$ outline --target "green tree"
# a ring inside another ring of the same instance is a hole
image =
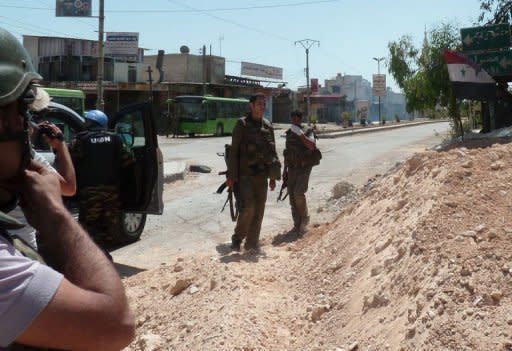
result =
[[[455,133],[459,135],[460,115],[457,101],[452,90],[446,65],[444,61],[444,52],[445,48],[456,49],[460,46],[460,40],[459,29],[451,24],[441,24],[425,34],[422,49],[415,49],[410,36],[403,36],[397,41],[388,43],[389,53],[389,72],[403,91],[406,98],[406,108],[409,113],[416,111],[424,112],[434,111],[439,107],[447,109],[450,117],[454,119]]]
[[[506,23],[510,21],[512,13],[512,1],[508,0],[481,0],[480,3],[481,14],[479,16],[478,21],[486,23]]]

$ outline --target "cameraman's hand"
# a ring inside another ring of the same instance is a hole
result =
[[[66,211],[61,198],[60,182],[62,181],[62,177],[57,173],[44,166],[36,161],[32,160],[25,171],[21,182],[19,185],[20,201],[20,205],[29,223],[37,229],[50,226],[54,219],[51,215],[61,213]]]

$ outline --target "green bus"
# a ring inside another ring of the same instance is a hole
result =
[[[79,115],[84,116],[85,112],[85,95],[83,91],[79,90],[68,89],[54,88],[42,87],[50,96],[52,101],[66,106],[70,108],[79,114]]]
[[[174,105],[173,113],[173,117],[178,128],[178,134],[187,134],[190,136],[197,134],[213,134],[217,136],[221,136],[225,134],[231,134],[234,127],[238,119],[246,114],[250,109],[248,100],[239,98],[225,98],[209,96],[178,96],[167,102]]]

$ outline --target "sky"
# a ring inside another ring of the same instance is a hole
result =
[[[324,86],[324,80],[333,78],[338,74],[359,75],[371,82],[373,74],[377,73],[378,66],[373,57],[386,57],[380,64],[380,72],[387,74],[387,85],[397,92],[400,90],[387,71],[386,62],[389,55],[388,42],[397,41],[402,35],[410,35],[418,48],[422,45],[425,29],[429,31],[442,23],[451,23],[459,27],[474,27],[480,12],[478,0],[259,0],[219,0],[215,1],[197,0],[123,0],[104,0],[105,12],[105,32],[139,32],[139,46],[146,49],[146,55],[156,55],[159,49],[168,54],[177,53],[182,45],[189,46],[191,54],[199,54],[201,46],[206,45],[207,51],[226,58],[226,74],[240,76],[242,61],[283,68],[283,82],[293,89],[306,85],[306,50],[299,42],[308,39],[312,45],[309,50],[310,78],[318,78],[320,84]],[[67,37],[98,40],[98,18],[55,17],[55,0],[0,0],[0,26],[8,30],[21,40],[23,35]],[[98,16],[100,0],[92,0],[92,16]],[[272,82],[263,84],[270,86],[276,86]]]

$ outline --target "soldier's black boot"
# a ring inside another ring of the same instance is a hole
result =
[[[241,249],[241,242],[240,240],[232,239],[231,245],[231,249],[235,251],[240,251]]]

